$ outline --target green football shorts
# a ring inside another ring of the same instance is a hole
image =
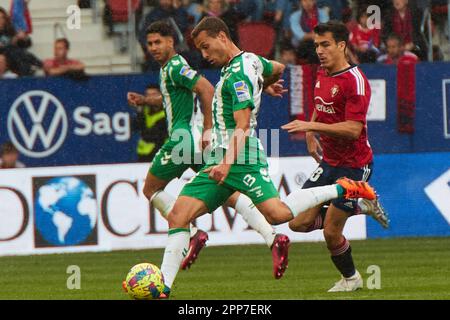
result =
[[[177,141],[170,140],[164,144],[154,157],[149,172],[158,178],[166,181],[170,181],[175,178],[179,178],[188,168],[192,168],[197,173],[204,165],[201,153],[195,153],[193,146],[193,138],[191,143],[186,145],[187,147],[183,149],[181,144]]]
[[[216,181],[209,178],[209,173],[202,172],[211,165],[204,166],[192,180],[185,185],[179,196],[186,196],[198,199],[204,202],[210,213],[211,213],[226,202],[226,201],[236,190],[248,196],[255,205],[272,198],[279,197],[279,194],[272,181],[269,175],[267,166],[249,165],[243,165],[233,164],[230,169],[229,173],[223,184],[219,185]]]

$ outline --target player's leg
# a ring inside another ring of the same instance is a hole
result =
[[[180,194],[186,196],[202,200],[211,213],[228,199],[234,191],[223,186],[218,185],[215,181],[208,178],[208,174],[200,171],[195,178],[185,185]],[[188,252],[182,262],[181,267],[184,270],[190,267],[196,260],[201,250],[205,245],[208,238],[207,233],[199,229],[198,231],[191,239]]]
[[[298,232],[308,232],[319,229],[323,229],[323,225],[325,217],[326,211],[328,208],[328,206],[320,205],[303,212],[298,215],[292,220],[288,223],[291,230]],[[307,189],[320,186],[324,186],[335,183],[336,179],[333,175],[333,167],[329,166],[326,162],[321,162],[319,166],[316,168],[307,181],[303,184],[302,189]]]
[[[250,227],[261,235],[272,252],[273,266],[273,273],[275,278],[278,279],[282,277],[288,265],[288,252],[290,241],[286,235],[282,234],[277,234],[273,227],[268,222],[255,206],[249,197],[236,191],[227,201],[225,204],[230,207],[234,208],[244,219]]]
[[[291,220],[301,213],[333,199],[348,199],[362,197],[362,198],[375,199],[376,195],[373,189],[368,183],[360,181],[356,181],[346,178],[336,180],[336,184],[306,189],[300,189],[294,191],[288,195],[286,201],[282,202],[279,198],[272,198],[256,205],[259,211],[265,216],[269,223],[274,224],[280,224]]]
[[[324,206],[321,204],[304,212],[300,214],[289,222],[289,227],[292,231],[301,232],[310,232],[319,229],[323,229],[323,224],[324,218],[321,213],[322,213]]]
[[[183,259],[187,254],[189,249],[190,229],[189,225],[194,219],[209,211],[203,201],[190,197],[184,196],[180,196],[175,203],[173,208],[168,216],[169,229],[168,234],[168,239],[161,266],[161,270],[163,274],[166,287],[164,291],[165,295],[168,295],[179,269]]]
[[[253,203],[250,198],[245,195],[238,192],[236,192],[227,200],[228,201],[224,204],[235,209],[237,213],[239,213],[251,228],[261,234],[265,241],[270,248],[273,244],[276,234],[274,229],[267,221],[264,217],[258,210]]]
[[[326,215],[324,227],[324,236],[331,255],[331,260],[342,275],[342,279],[336,283],[329,291],[330,292],[354,291],[363,287],[363,281],[361,276],[354,266],[351,247],[349,242],[342,233],[347,219],[349,216],[349,212],[336,207],[335,204],[331,204]]]
[[[167,141],[155,156],[147,175],[143,190],[144,194],[153,206],[153,207],[157,209],[166,220],[169,213],[173,208],[176,198],[169,194],[164,189],[171,180],[179,177],[189,168],[190,164],[178,163],[174,163],[172,157],[172,150],[178,144],[173,141]],[[191,237],[194,237],[199,231],[195,226],[191,225]],[[201,231],[202,235],[205,232]]]

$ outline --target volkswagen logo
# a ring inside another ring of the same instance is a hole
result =
[[[63,143],[67,134],[68,126],[68,119],[64,108],[61,102],[55,96],[45,91],[35,90],[24,93],[15,100],[9,112],[7,121],[8,133],[11,140],[18,150],[25,155],[29,157],[38,158],[46,157],[57,151]]]

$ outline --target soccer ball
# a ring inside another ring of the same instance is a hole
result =
[[[127,276],[125,281],[127,293],[129,294],[132,299],[139,300],[146,300],[157,299],[163,291],[164,287],[165,287],[164,282],[163,275],[158,267],[150,263],[141,263],[132,267]]]

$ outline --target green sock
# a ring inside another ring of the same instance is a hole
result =
[[[336,183],[336,188],[338,193],[338,197],[341,198],[344,196],[345,192],[345,190],[341,185],[337,184]]]

